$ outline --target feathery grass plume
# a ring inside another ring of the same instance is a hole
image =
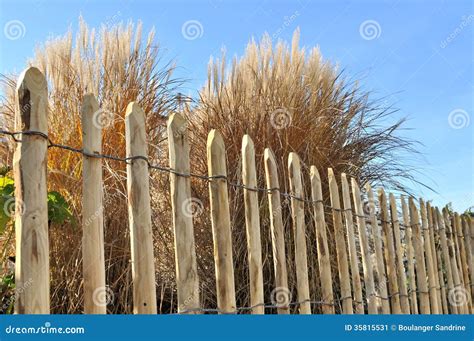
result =
[[[324,198],[329,199],[327,184],[327,168],[332,167],[337,175],[343,172],[356,178],[362,186],[365,182],[387,185],[393,189],[406,190],[401,180],[415,180],[411,171],[403,161],[402,156],[416,153],[413,142],[399,136],[404,119],[387,126],[385,122],[396,111],[390,107],[384,107],[369,99],[369,93],[361,90],[357,83],[350,84],[338,67],[323,59],[318,48],[307,49],[299,47],[300,32],[295,30],[291,46],[281,41],[274,45],[270,37],[266,34],[260,42],[252,40],[248,45],[244,55],[240,59],[234,58],[229,66],[224,52],[220,60],[211,60],[209,64],[207,82],[200,92],[200,96],[195,106],[188,109],[187,113],[192,133],[192,164],[195,172],[206,171],[205,144],[207,133],[215,127],[223,134],[227,149],[228,170],[230,178],[237,182],[241,182],[241,165],[240,152],[242,135],[248,134],[254,139],[257,156],[258,185],[264,187],[263,149],[271,146],[278,163],[281,190],[288,192],[287,158],[290,152],[296,152],[302,160],[306,196],[310,197],[309,166],[316,165],[322,176]],[[231,200],[235,272],[239,305],[249,305],[247,258],[244,212],[242,191],[230,188]],[[264,256],[267,301],[273,285],[271,242],[266,195],[261,195],[262,239]],[[283,200],[283,208],[286,234],[290,290],[295,290],[294,249],[288,203]],[[319,299],[319,284],[315,247],[309,247],[311,292],[314,299]],[[307,223],[308,245],[316,245],[312,220],[307,206]],[[330,226],[330,245],[334,245],[330,211],[325,218]],[[206,193],[196,182],[196,192],[203,192],[202,200],[207,200]],[[212,250],[208,250],[208,263],[211,267]],[[212,243],[208,233],[209,240],[198,240],[197,243]],[[337,277],[337,269],[334,262],[333,276]],[[332,260],[336,259],[332,246]]]
[[[165,147],[159,147],[163,142],[167,114],[177,107],[175,92],[183,82],[173,76],[174,63],[163,61],[162,49],[155,44],[155,33],[152,29],[145,38],[142,34],[142,24],[120,24],[110,27],[103,26],[97,32],[80,19],[78,30],[74,38],[71,30],[63,36],[49,40],[44,45],[38,46],[29,64],[38,67],[47,77],[49,92],[49,136],[54,142],[82,149],[81,110],[83,96],[87,93],[93,93],[99,101],[101,109],[95,116],[95,123],[103,126],[103,153],[125,157],[124,116],[128,102],[137,101],[147,114],[146,119],[150,158],[154,161],[159,159]],[[103,159],[104,175],[105,254],[107,282],[115,293],[115,301],[109,306],[110,312],[130,313],[132,305],[129,237],[126,198],[126,171],[123,163]],[[52,313],[80,313],[83,308],[82,282],[81,229],[79,224],[79,229],[74,229],[70,226],[50,226],[52,283],[51,287]],[[48,187],[61,192],[68,200],[77,217],[81,217],[82,179],[82,155],[52,148],[48,152]],[[2,122],[8,130],[13,130],[14,123],[16,75],[1,76],[5,94],[2,100]],[[2,143],[1,158],[6,164],[11,165],[14,145]],[[167,175],[155,174],[151,178],[152,186],[167,181]],[[157,204],[158,199],[164,199],[154,194],[154,205],[167,206],[166,202]],[[160,266],[161,257],[157,257],[157,267]],[[162,237],[173,240],[171,235]],[[172,257],[168,268],[174,263]]]

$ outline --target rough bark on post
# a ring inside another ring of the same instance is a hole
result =
[[[381,187],[378,192],[380,208],[382,229],[384,237],[385,253],[385,258],[387,266],[387,272],[389,283],[389,287],[391,307],[393,314],[399,314],[402,312],[400,304],[400,299],[395,258],[395,250],[392,230],[388,215],[386,194]]]
[[[417,286],[419,290],[419,301],[420,299],[419,312],[422,314],[430,314],[430,302],[429,297],[428,284],[426,278],[425,258],[424,253],[423,241],[421,232],[420,221],[418,210],[415,205],[413,200],[410,196],[409,200],[410,214],[410,218],[413,234],[413,247],[414,245],[416,263],[415,264],[416,268],[416,272]]]
[[[470,313],[472,309],[471,288],[469,276],[469,269],[463,233],[462,224],[461,218],[458,213],[455,213],[454,222],[455,232],[456,238],[458,242],[458,251],[460,255],[461,263],[461,271],[463,280],[464,288],[467,298],[466,307],[467,305],[467,312],[465,313]]]
[[[83,232],[82,243],[84,283],[84,312],[87,314],[105,314],[107,305],[108,296],[108,291],[106,287],[105,278],[104,239],[103,216],[102,159],[96,158],[85,155],[83,157],[83,178],[82,221]],[[102,154],[102,128],[99,122],[98,117],[100,110],[98,102],[92,94],[85,94],[81,111],[82,115],[82,125],[83,147],[84,152],[91,154]]]
[[[385,266],[384,257],[382,249],[382,241],[381,234],[379,226],[376,215],[376,208],[373,191],[369,183],[367,183],[365,187],[366,189],[368,200],[365,210],[368,212],[372,230],[374,244],[376,264],[376,269],[378,284],[377,288],[379,293],[380,305],[382,314],[390,314],[390,304],[387,292],[387,279],[385,270]]]
[[[438,246],[436,250],[437,265],[438,277],[438,282],[440,285],[440,299],[442,303],[443,313],[445,314],[449,314],[449,308],[447,300],[446,285],[447,281],[446,279],[446,283],[444,279],[444,274],[445,268],[443,265],[442,256],[441,239],[439,231],[440,227],[438,220],[438,216],[435,208],[431,207],[433,223],[433,228],[436,240],[438,240]]]
[[[49,256],[48,221],[47,192],[47,140],[44,136],[21,134],[21,143],[18,143],[15,151],[13,163],[15,187],[15,217],[16,251],[15,280],[16,291],[15,310],[16,314],[50,314],[50,279]],[[15,131],[35,131],[46,136],[48,132],[48,98],[47,83],[43,74],[36,67],[31,67],[22,72],[18,80],[16,90],[18,103],[16,109]]]
[[[264,314],[264,296],[263,281],[262,258],[260,227],[260,221],[258,195],[257,190],[251,190],[257,188],[257,179],[255,159],[255,150],[253,141],[248,135],[244,135],[242,142],[242,180],[245,187],[244,192],[245,214],[247,243],[249,270],[250,288],[250,303],[253,308],[252,311],[253,314]]]
[[[474,314],[474,302],[472,302],[473,289],[474,279],[474,258],[472,254],[472,248],[468,218],[463,216],[462,221],[462,225],[465,243],[465,249],[469,271],[469,279],[468,283],[470,283],[471,297],[471,314]]]
[[[391,192],[389,195],[390,213],[393,229],[394,241],[396,253],[396,263],[398,275],[398,282],[400,293],[400,302],[401,310],[403,314],[410,314],[410,305],[408,297],[408,293],[407,289],[405,268],[403,263],[404,259],[403,254],[403,247],[401,242],[400,229],[400,225],[397,207],[395,197]]]
[[[373,274],[373,268],[371,262],[371,254],[368,240],[365,214],[363,208],[361,197],[360,189],[355,179],[352,177],[351,182],[355,212],[357,219],[357,223],[359,235],[361,250],[364,275],[365,288],[369,314],[376,314],[378,313],[376,297]]]
[[[127,165],[127,181],[129,218],[131,249],[132,267],[134,314],[157,314],[155,282],[155,273],[153,249],[153,237],[152,233],[148,165],[146,160],[138,158],[129,161]],[[145,114],[138,104],[131,102],[127,107],[125,119],[126,145],[126,152],[127,158],[136,157],[148,157],[145,124]]]
[[[198,279],[195,246],[193,220],[193,215],[201,211],[201,207],[202,203],[198,200],[191,197],[191,182],[189,177],[180,176],[172,172],[170,174],[170,188],[174,234],[176,273],[177,296],[178,302],[178,312],[197,312],[200,306],[199,277]],[[168,119],[167,126],[170,168],[181,174],[190,174],[190,162],[189,158],[190,150],[187,132],[187,124],[184,118],[176,113],[172,113]]]
[[[300,314],[311,314],[311,310],[308,277],[307,257],[306,238],[306,231],[304,217],[304,201],[300,199],[304,199],[303,187],[301,177],[301,169],[299,157],[296,153],[289,153],[288,163],[289,183],[291,196],[291,207],[295,247],[295,261],[297,284],[297,289],[298,301],[300,302],[299,309]]]
[[[440,237],[440,241],[442,250],[442,256],[443,263],[446,271],[448,295],[453,292],[454,286],[453,272],[452,270],[450,253],[448,245],[447,232],[445,223],[444,218],[438,208],[436,208],[436,212],[438,225],[438,229]],[[454,314],[458,314],[458,308],[456,304],[453,304],[452,300],[448,300],[450,313]]]
[[[224,142],[221,134],[217,130],[213,130],[208,134],[207,147],[208,174],[212,178],[209,183],[211,214],[211,218],[214,246],[215,269],[218,307],[222,313],[232,313],[236,311],[235,289],[234,278],[230,218],[227,179],[226,154]]]
[[[312,199],[314,203],[314,219],[317,242],[318,262],[321,277],[320,275],[322,298],[322,310],[324,314],[334,314],[334,299],[332,285],[332,278],[330,258],[328,244],[324,209],[320,176],[316,166],[311,166],[310,172],[312,195]]]
[[[414,260],[414,252],[413,243],[412,228],[410,223],[409,214],[409,209],[405,198],[401,195],[401,201],[403,220],[405,228],[406,255],[407,259],[407,267],[408,281],[410,293],[410,309],[412,314],[419,314],[418,308],[417,297],[416,293],[417,289],[415,273]]]
[[[278,306],[278,314],[289,314],[289,306],[291,294],[288,287],[287,268],[286,263],[284,231],[282,216],[282,209],[280,197],[280,191],[279,184],[276,161],[273,152],[267,147],[264,152],[264,160],[266,180],[266,184],[268,191],[269,211],[271,232],[272,236],[272,243],[275,278],[275,288],[272,292],[272,299]]]
[[[362,292],[362,287],[360,278],[359,263],[355,241],[353,220],[351,200],[350,198],[349,187],[346,174],[342,173],[341,176],[341,183],[344,213],[344,217],[347,234],[348,245],[350,264],[351,268],[352,282],[354,293],[355,309],[355,313],[360,314],[364,314],[364,308]]]
[[[420,204],[421,220],[421,229],[423,232],[423,246],[425,251],[426,267],[428,275],[429,294],[430,298],[431,307],[430,312],[433,314],[440,314],[439,305],[437,295],[436,277],[436,273],[434,269],[434,263],[433,256],[431,250],[431,246],[429,230],[428,226],[427,217],[426,207],[422,198],[419,199]]]
[[[343,312],[345,314],[353,314],[353,304],[350,281],[348,259],[344,235],[339,194],[337,183],[333,170],[329,167],[328,172],[329,186],[334,228],[339,275],[340,281]]]

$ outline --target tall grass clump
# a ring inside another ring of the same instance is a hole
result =
[[[302,159],[306,197],[310,197],[309,178],[309,166],[317,165],[323,181],[323,192],[329,206],[329,195],[327,187],[327,168],[332,167],[336,174],[346,173],[354,177],[361,183],[383,184],[397,190],[406,190],[400,179],[414,179],[411,171],[404,163],[403,156],[414,152],[413,143],[399,136],[405,119],[393,120],[395,110],[379,101],[372,101],[368,92],[362,90],[356,82],[349,82],[337,66],[323,59],[318,48],[307,49],[299,47],[299,30],[294,33],[291,46],[281,41],[274,44],[267,34],[260,42],[251,41],[240,59],[235,58],[229,63],[224,53],[221,59],[211,60],[209,64],[207,82],[200,92],[198,102],[187,111],[192,133],[192,164],[196,171],[205,172],[205,140],[210,129],[216,128],[223,134],[226,144],[229,177],[235,182],[241,181],[241,163],[240,152],[242,135],[248,134],[254,139],[257,156],[258,186],[264,187],[263,151],[266,146],[274,151],[279,168],[280,185],[283,191],[289,192],[288,185],[287,159],[290,152],[297,152]],[[230,188],[234,253],[238,301],[240,305],[248,305],[248,275],[244,211],[242,190]],[[262,233],[266,286],[266,299],[270,302],[270,292],[273,287],[271,240],[266,194],[261,194]],[[307,228],[311,291],[315,299],[319,299],[319,274],[317,265],[313,219],[309,214],[306,218]],[[288,260],[290,289],[295,289],[294,251],[288,201],[283,201]],[[325,218],[329,224],[330,245],[334,245],[330,211]],[[337,284],[337,268],[334,267],[333,276]],[[203,191],[200,185],[196,183],[196,190]],[[333,258],[335,263],[334,246],[332,247]],[[207,200],[204,190],[202,200]],[[387,124],[391,119],[394,124]]]
[[[174,64],[163,61],[162,49],[156,45],[154,30],[150,31],[145,37],[142,33],[142,25],[122,24],[111,27],[103,27],[98,31],[89,28],[81,19],[74,38],[71,30],[63,36],[52,39],[37,48],[29,64],[37,67],[46,75],[49,92],[49,136],[54,142],[82,149],[81,108],[83,96],[87,93],[93,93],[99,101],[102,111],[95,116],[95,122],[103,127],[103,153],[125,157],[124,114],[129,101],[138,101],[147,115],[146,119],[150,158],[155,161],[165,147],[161,147],[166,120],[165,115],[176,108],[175,90],[183,83],[173,76]],[[78,222],[60,226],[50,225],[50,262],[52,274],[51,295],[53,313],[79,313],[83,310],[81,241],[82,155],[54,148],[48,150],[48,188],[59,191],[67,200]],[[105,252],[107,283],[115,294],[113,303],[109,305],[110,312],[131,312],[131,281],[130,248],[128,226],[125,164],[104,159],[104,175]],[[2,99],[2,126],[14,131],[15,91],[17,75],[2,76],[4,95]],[[3,165],[11,165],[14,146],[11,142],[2,144],[1,158]],[[151,180],[155,186],[166,178],[155,174]],[[14,253],[12,241],[10,253]]]

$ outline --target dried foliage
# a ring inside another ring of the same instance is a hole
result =
[[[104,128],[103,153],[124,156],[124,115],[127,103],[137,100],[147,114],[147,129],[150,146],[149,151],[152,162],[167,166],[165,117],[170,111],[179,110],[188,118],[192,152],[191,168],[194,173],[207,174],[206,142],[209,129],[216,128],[223,134],[226,144],[229,177],[238,183],[241,178],[240,148],[242,136],[247,133],[253,138],[257,152],[258,185],[264,187],[263,148],[271,147],[279,164],[281,189],[288,192],[287,159],[289,152],[297,152],[303,163],[305,191],[309,195],[309,165],[317,165],[323,179],[327,179],[327,167],[334,167],[336,174],[344,172],[363,183],[367,181],[385,184],[395,189],[405,190],[399,179],[414,179],[400,156],[405,151],[413,155],[412,143],[398,136],[403,120],[387,126],[386,121],[394,111],[369,101],[369,94],[345,80],[336,67],[322,58],[317,47],[308,51],[298,46],[299,32],[295,32],[291,47],[281,41],[274,46],[267,35],[259,43],[251,41],[244,56],[227,67],[225,58],[210,62],[207,83],[194,103],[183,105],[177,92],[181,82],[172,76],[174,65],[162,63],[160,49],[154,45],[154,35],[151,31],[146,40],[142,40],[141,25],[105,27],[98,34],[82,22],[74,40],[71,32],[38,48],[31,62],[45,73],[49,84],[49,133],[53,141],[79,148],[81,143],[80,107],[84,93],[91,92],[97,96],[104,114],[99,116]],[[132,309],[130,251],[126,199],[126,177],[124,164],[112,161],[104,161],[105,250],[107,282],[115,294],[114,302],[108,306],[110,313],[130,313]],[[81,226],[51,226],[52,313],[81,313],[82,304]],[[176,311],[175,265],[168,178],[167,173],[151,172],[151,183],[158,305],[160,312]],[[207,181],[192,180],[192,196],[203,203],[194,218],[196,243],[203,307],[216,307],[213,253]],[[77,154],[51,149],[48,160],[48,186],[67,197],[80,221],[82,190],[82,161]],[[249,306],[248,276],[243,198],[241,189],[230,188],[231,208],[237,306]],[[262,240],[266,302],[273,286],[272,252],[266,195],[261,195]],[[319,283],[313,223],[309,210],[307,217],[308,252],[312,298],[319,299]],[[13,130],[15,77],[3,77],[5,96],[2,101],[2,124]],[[295,288],[293,244],[288,202],[283,201],[290,288]],[[13,145],[4,144],[0,151],[4,164],[11,164]],[[330,243],[334,245],[332,231],[329,231]],[[324,187],[325,199],[329,197]]]

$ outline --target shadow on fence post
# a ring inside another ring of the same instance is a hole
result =
[[[127,166],[127,181],[128,197],[129,219],[131,242],[134,314],[157,314],[155,282],[155,274],[153,250],[153,239],[151,223],[151,216],[149,182],[149,171],[147,161],[142,159],[132,159]],[[140,156],[147,158],[147,146],[145,126],[145,114],[138,104],[131,102],[127,107],[125,120],[126,136],[126,152],[127,158]]]
[[[48,96],[47,83],[43,74],[36,67],[30,67],[21,74],[18,80],[17,91],[18,105],[16,112],[16,131],[37,131],[45,136],[21,134],[21,143],[17,144],[14,159],[15,199],[16,266],[15,281],[16,291],[15,310],[16,314],[50,314],[50,283],[47,191],[47,148],[48,140],[44,137],[48,134]]]
[[[102,165],[102,159],[83,155],[83,174],[82,225],[83,231],[82,246],[83,262],[84,284],[84,312],[87,314],[105,314],[108,301],[105,279],[104,242],[103,216]],[[83,104],[81,109],[82,119],[83,151],[90,154],[102,154],[102,129],[98,122],[97,116],[101,113],[98,102],[92,94],[86,94],[83,100]]]
[[[178,299],[178,312],[184,312],[186,311],[195,312],[200,306],[199,280],[197,270],[194,235],[193,222],[193,207],[196,203],[191,196],[191,187],[190,178],[176,175],[172,171],[170,174],[170,188],[174,233],[176,276]],[[190,174],[190,164],[189,157],[190,149],[186,129],[186,122],[182,116],[176,113],[172,113],[168,119],[167,126],[170,168],[179,173],[186,174]]]

